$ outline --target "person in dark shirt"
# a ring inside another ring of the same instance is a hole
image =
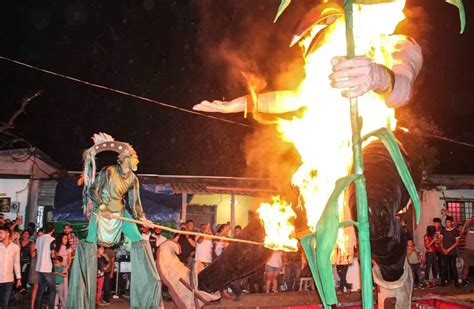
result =
[[[188,267],[195,251],[196,244],[194,236],[192,235],[177,234],[173,240],[179,244],[181,248],[181,252],[178,256],[179,260]],[[194,224],[193,220],[188,220],[187,224],[181,224],[180,227],[181,230],[186,231],[188,230],[191,231]]]
[[[455,286],[459,286],[457,269],[456,266],[456,262],[457,252],[456,248],[459,243],[459,233],[453,224],[453,217],[447,215],[445,222],[446,226],[441,230],[442,240],[441,244],[442,246],[442,254],[441,285],[444,286],[452,281],[454,281]]]

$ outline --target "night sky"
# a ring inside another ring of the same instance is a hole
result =
[[[245,85],[237,73],[240,69],[252,71],[267,80],[267,90],[296,87],[302,76],[301,68],[302,60],[298,48],[288,48],[292,31],[299,20],[315,1],[303,0],[294,1],[276,25],[272,22],[279,0],[78,0],[2,0],[0,4],[0,55],[63,74],[128,92],[187,109],[204,99],[230,99],[247,93]],[[0,60],[1,109],[0,121],[7,121],[19,106],[21,99],[44,89],[44,94],[32,101],[24,114],[18,118],[11,133],[23,138],[46,153],[68,170],[81,170],[81,151],[91,146],[90,136],[97,131],[107,132],[119,140],[130,142],[140,154],[140,173],[191,175],[249,176],[243,144],[250,134],[256,134],[262,126],[241,115],[216,115],[223,118],[251,125],[254,129],[209,119],[70,81]],[[470,78],[474,69],[473,55],[474,1],[465,1],[467,24],[465,33],[460,35],[457,9],[439,0],[408,0],[406,12],[408,18],[399,28],[398,32],[412,35],[423,47],[425,62],[410,106],[399,111],[431,118],[447,137],[474,144],[474,89]],[[474,148],[433,140],[431,144],[438,149],[440,163],[434,172],[456,174],[474,174]]]

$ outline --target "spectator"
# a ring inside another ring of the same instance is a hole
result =
[[[436,242],[435,228],[432,224],[426,227],[426,233],[424,236],[425,255],[426,259],[425,276],[425,281],[428,287],[437,286],[437,279],[439,271],[438,264],[436,257],[436,253],[435,240]],[[433,282],[430,281],[430,269],[432,272],[433,278]]]
[[[56,258],[56,243],[54,237],[52,236],[55,230],[53,225],[50,221],[45,225],[44,230],[45,234],[39,237],[38,237],[36,245],[37,255],[37,260],[36,269],[38,276],[39,283],[38,294],[35,301],[35,309],[41,309],[42,300],[44,292],[48,287],[49,295],[48,308],[54,308],[54,304],[56,292],[55,279],[53,273],[53,269],[52,258]]]
[[[69,224],[65,224],[63,228],[63,233],[67,235],[70,247],[72,250],[72,254],[74,257],[75,251],[76,251],[79,239],[78,238],[73,232],[73,229],[71,225]]]
[[[105,248],[103,246],[99,246],[97,252],[97,284],[96,301],[96,305],[99,306],[106,306],[107,304],[103,301],[101,299],[102,292],[104,280],[105,271],[109,262],[104,255]]]
[[[30,270],[29,277],[29,283],[32,287],[32,292],[31,296],[30,309],[34,309],[37,295],[39,287],[39,283],[38,274],[36,270],[37,260],[37,255],[36,244],[34,243],[32,244],[31,253],[32,257]],[[43,235],[44,235],[44,231],[41,227],[37,232],[35,236],[36,239]]]
[[[298,291],[298,284],[299,284],[302,265],[302,260],[301,255],[302,249],[300,244],[298,241],[298,251],[294,252],[284,252],[285,268],[285,278],[287,289],[287,291]]]
[[[53,259],[54,267],[54,272],[56,287],[56,295],[59,299],[58,303],[55,307],[55,308],[59,307],[59,303],[61,307],[61,308],[65,308],[67,303],[67,298],[66,300],[65,295],[68,293],[64,290],[67,290],[67,286],[65,286],[65,278],[67,278],[67,273],[68,271],[61,256],[57,256]]]
[[[150,241],[151,233],[150,228],[147,227],[143,225],[141,227],[142,239],[145,240]]]
[[[31,222],[29,222],[26,229],[30,232],[31,237],[33,237],[36,231],[36,227],[35,223]]]
[[[16,278],[16,287],[21,287],[21,279],[20,256],[20,248],[10,241],[11,231],[4,225],[0,227],[0,308],[8,308],[10,297],[14,283],[14,274]]]
[[[20,248],[20,254],[21,272],[22,284],[20,293],[25,296],[26,292],[27,284],[29,280],[29,276],[32,258],[32,252],[33,242],[29,239],[31,239],[31,235],[29,229],[23,231],[21,235]]]
[[[5,223],[5,217],[3,213],[0,213],[0,226],[3,226]]]
[[[18,228],[17,227],[13,229],[12,232],[11,240],[10,241],[18,246],[20,246],[20,242],[21,234]]]
[[[70,245],[68,235],[65,233],[61,233],[56,239],[56,250],[57,254],[56,255],[61,257],[62,266],[68,273],[71,266],[72,260],[72,253],[73,251]],[[68,292],[68,276],[64,276],[62,281],[61,290],[63,294],[61,295],[56,295],[55,303],[58,304],[61,299],[64,301],[63,304],[67,304]]]
[[[224,250],[229,244],[229,242],[225,240],[220,240],[216,242],[214,250],[214,253],[216,257],[220,256]],[[225,237],[229,237],[228,236],[230,230],[230,226],[227,224],[224,224],[220,225],[217,231],[217,236]]]
[[[463,255],[464,266],[463,269],[463,285],[469,284],[468,278],[470,267],[474,265],[474,215],[469,222],[465,223],[464,229],[465,239],[465,249]]]
[[[104,282],[102,292],[102,302],[100,302],[104,305],[110,305],[111,295],[112,280],[114,276],[115,264],[115,252],[110,248],[106,248],[104,252],[103,256],[107,259],[108,263],[104,271]]]
[[[435,237],[436,239],[434,243],[435,250],[436,256],[436,262],[438,263],[438,267],[439,273],[438,272],[439,277],[441,277],[442,263],[442,252],[441,235],[442,227],[441,222],[442,222],[440,218],[437,217],[433,219],[433,225],[435,228]]]
[[[173,240],[179,244],[181,249],[181,253],[178,256],[178,257],[182,263],[188,267],[191,265],[191,261],[195,250],[196,244],[195,239],[193,235],[177,234]],[[188,229],[188,225],[186,224],[181,224],[179,228],[183,231],[187,231]]]
[[[420,268],[420,253],[417,251],[413,241],[411,239],[407,241],[407,259],[413,274],[414,281],[414,285],[418,287],[423,287],[423,285],[421,281],[419,272]]]
[[[238,237],[242,230],[242,227],[240,225],[236,225],[234,229],[234,237]]]
[[[400,221],[402,232],[403,238],[404,236],[405,241],[408,241],[409,239],[413,239],[413,235],[411,231],[408,228],[407,222],[406,219],[401,219]]]
[[[19,229],[23,221],[23,217],[20,215],[19,215],[12,224],[11,226],[10,224],[10,228],[12,232]]]
[[[444,286],[449,282],[454,281],[455,285],[459,287],[458,278],[456,263],[456,258],[457,254],[456,249],[459,243],[459,234],[458,230],[454,227],[453,223],[453,219],[451,216],[447,216],[445,221],[446,227],[442,229],[441,236],[442,234],[442,259],[441,280],[441,285]]]
[[[273,252],[269,259],[267,260],[265,269],[266,277],[266,293],[269,293],[271,288],[272,288],[273,293],[277,293],[278,291],[278,277],[281,270],[282,264],[282,251],[273,251]]]
[[[211,239],[202,236],[197,239],[196,246],[196,251],[195,256],[196,266],[197,272],[199,272],[208,266],[212,262],[213,242]],[[200,229],[201,233],[205,234],[212,235],[210,224],[201,224]]]
[[[168,239],[162,235],[162,229],[157,227],[155,228],[154,229],[154,234],[150,240],[152,247],[153,250],[154,248],[154,252],[156,255],[156,252],[160,245]]]
[[[186,226],[188,231],[194,232],[194,221],[190,219],[186,221]]]

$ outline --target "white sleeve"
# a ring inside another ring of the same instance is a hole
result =
[[[14,266],[14,270],[16,278],[17,279],[21,279],[21,274],[20,257],[20,250],[19,246],[16,246],[16,250],[14,257],[14,262],[13,260]]]
[[[396,36],[398,40],[396,41],[394,52],[392,53],[393,59],[393,63],[392,70],[395,76],[395,81],[393,90],[386,100],[387,105],[391,107],[399,107],[408,104],[409,101],[412,95],[414,83],[423,65],[423,57],[421,47],[413,39],[406,36]]]

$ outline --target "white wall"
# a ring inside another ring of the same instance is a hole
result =
[[[27,204],[28,192],[29,179],[10,179],[0,178],[0,194],[6,197],[10,197],[12,202],[20,202],[20,209],[19,214],[25,217],[25,213]],[[17,215],[17,210],[11,209],[11,213],[4,213],[5,217],[11,219],[16,219]]]

